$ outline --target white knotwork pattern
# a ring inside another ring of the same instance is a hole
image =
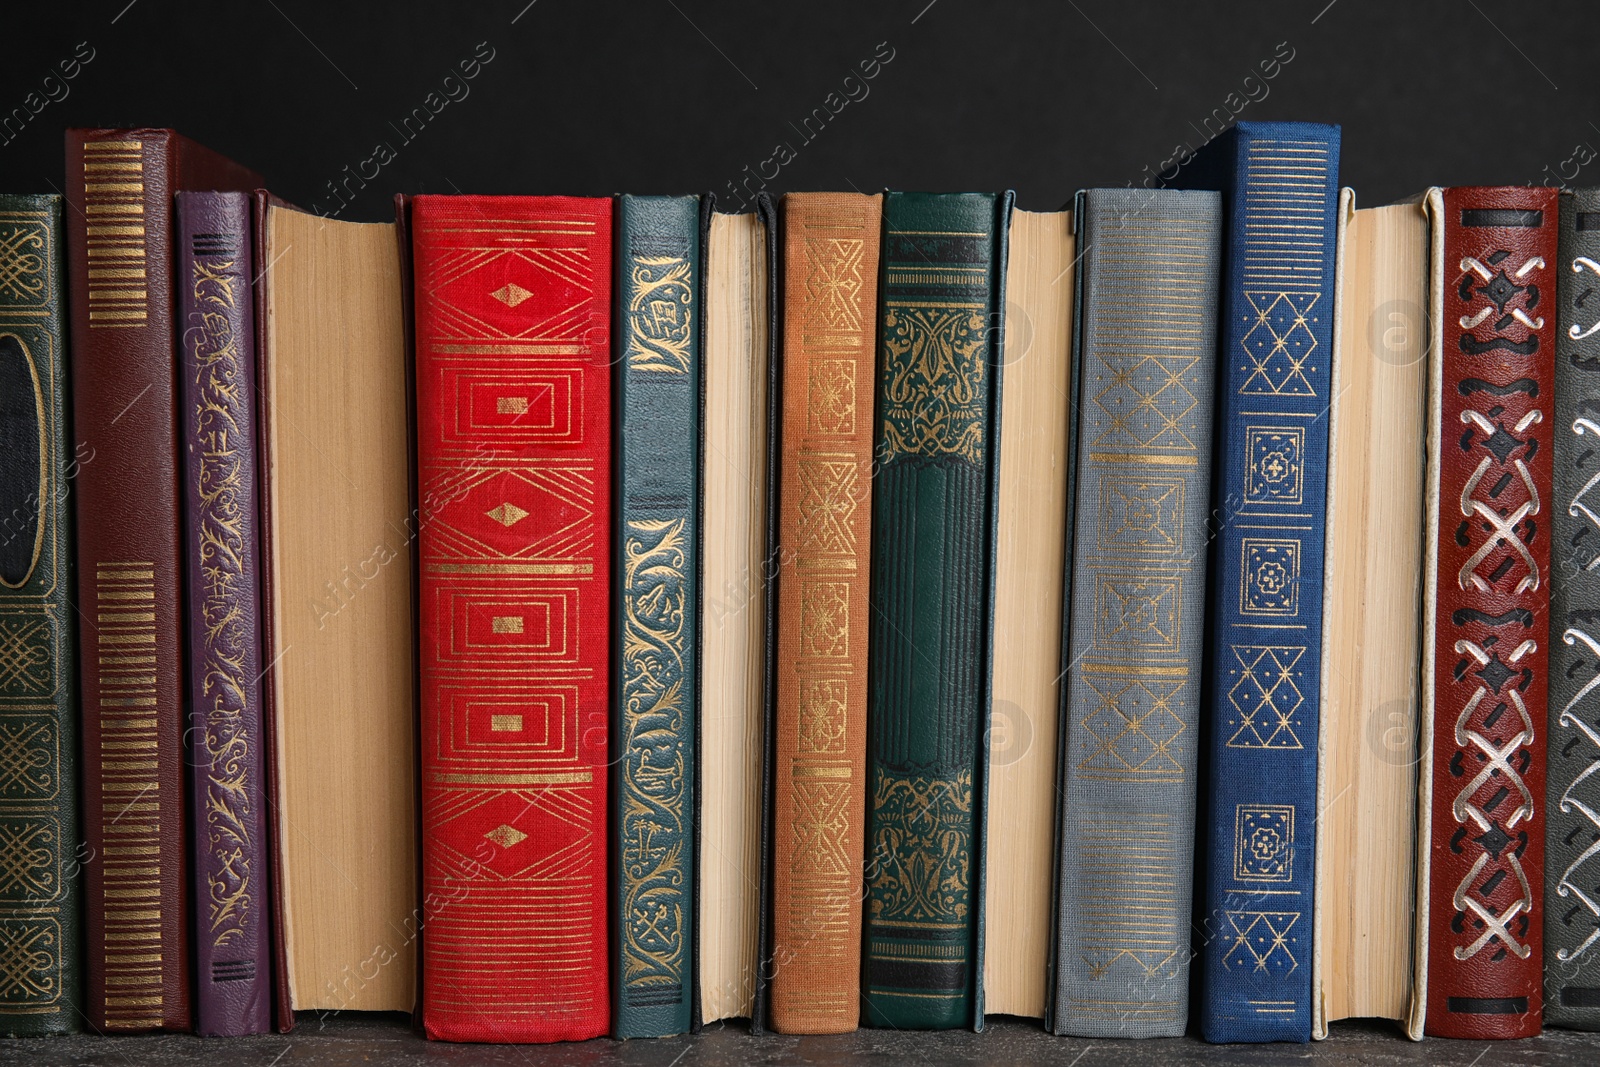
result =
[[[1454,732],[1456,744],[1464,749],[1470,745],[1480,751],[1486,763],[1455,796],[1451,812],[1458,823],[1472,822],[1481,834],[1491,834],[1494,824],[1472,798],[1483,785],[1494,779],[1514,790],[1520,799],[1505,824],[1508,831],[1534,816],[1534,797],[1510,761],[1520,747],[1534,741],[1534,723],[1515,685],[1508,688],[1508,695],[1520,718],[1521,730],[1501,747],[1466,725],[1480,703],[1492,694],[1482,682],[1457,716]],[[1473,913],[1484,925],[1483,933],[1470,945],[1453,949],[1457,960],[1470,959],[1498,937],[1512,953],[1525,960],[1531,954],[1531,947],[1520,942],[1508,927],[1517,916],[1533,907],[1532,892],[1516,849],[1506,847],[1505,858],[1520,887],[1520,897],[1498,915],[1467,892],[1491,859],[1488,849],[1481,852],[1454,892],[1453,903],[1457,911]],[[1454,645],[1456,653],[1471,656],[1481,668],[1490,664],[1491,654],[1473,641],[1459,640]],[[1538,649],[1536,641],[1527,638],[1507,657],[1506,664],[1512,666]]]
[[[1557,894],[1562,898],[1575,897],[1587,908],[1595,925],[1583,942],[1574,949],[1559,949],[1556,955],[1560,961],[1575,960],[1600,940],[1600,904],[1583,889],[1575,876],[1579,869],[1600,853],[1600,813],[1576,796],[1580,784],[1600,773],[1600,734],[1585,720],[1575,713],[1577,706],[1600,685],[1600,673],[1596,673],[1563,707],[1558,720],[1560,727],[1578,730],[1595,749],[1595,754],[1586,767],[1569,785],[1560,798],[1559,807],[1564,814],[1577,812],[1590,822],[1596,832],[1595,840],[1566,867],[1556,887]],[[1568,646],[1581,642],[1596,658],[1600,660],[1600,643],[1579,628],[1567,628],[1562,637]]]
[[[1461,514],[1465,517],[1477,516],[1492,528],[1491,533],[1462,566],[1458,575],[1458,583],[1463,590],[1492,591],[1492,584],[1475,573],[1477,566],[1503,543],[1522,560],[1528,571],[1519,581],[1512,595],[1538,589],[1540,582],[1538,565],[1516,528],[1523,520],[1540,512],[1540,500],[1530,472],[1522,458],[1514,459],[1513,464],[1529,498],[1506,516],[1489,503],[1473,499],[1473,495],[1491,464],[1491,458],[1485,455],[1463,486],[1459,503]],[[1467,410],[1460,414],[1461,422],[1475,427],[1487,437],[1492,438],[1503,431],[1479,412]],[[1541,412],[1535,409],[1526,413],[1514,426],[1513,433],[1520,434],[1543,420]]]
[[[1581,340],[1590,336],[1600,330],[1600,318],[1595,323],[1586,329],[1575,323],[1569,327],[1568,336],[1574,340]],[[1585,268],[1600,277],[1600,265],[1593,260],[1586,257],[1576,257],[1572,264],[1572,271],[1576,274],[1581,274]]]
[[[1585,518],[1600,534],[1600,516],[1583,501],[1585,497],[1600,481],[1600,471],[1596,472],[1574,496],[1568,508],[1569,516]],[[1586,418],[1580,417],[1575,419],[1572,428],[1573,433],[1578,436],[1588,434],[1600,438],[1600,426]],[[1595,570],[1600,564],[1600,549],[1581,568],[1586,572]]]

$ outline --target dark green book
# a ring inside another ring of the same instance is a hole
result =
[[[698,700],[699,476],[702,270],[700,197],[622,197],[618,202],[615,293],[614,476],[612,715],[612,1034],[617,1038],[682,1034],[691,1028],[694,930],[694,766]]]
[[[0,1032],[14,1036],[78,1031],[81,970],[77,744],[77,673],[68,479],[75,459],[67,430],[62,201],[57,195],[0,195]]]
[[[1000,304],[1010,195],[889,193],[884,204],[878,405],[874,452],[869,732],[868,893],[865,921],[864,995],[867,1021],[876,1026],[931,1029],[981,1025],[981,965],[978,930],[981,913],[981,740],[988,718],[992,600],[994,477],[998,439],[993,415],[1000,365],[998,331],[990,328]]]

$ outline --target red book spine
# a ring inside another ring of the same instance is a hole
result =
[[[79,461],[75,482],[81,670],[86,962],[85,1013],[92,1028],[113,1031],[190,1028],[191,1004],[183,722],[182,568],[173,264],[173,192],[189,188],[247,189],[260,184],[259,176],[165,129],[72,129],[65,144],[74,423]]]
[[[1527,1037],[1541,1032],[1543,862],[1550,520],[1552,501],[1552,410],[1558,195],[1552,188],[1516,187],[1445,189],[1442,200],[1443,256],[1436,269],[1436,323],[1442,355],[1435,368],[1433,441],[1438,482],[1433,661],[1432,795],[1426,1029],[1429,1035],[1471,1039]]]
[[[420,196],[413,201],[416,314],[424,916],[423,1022],[429,1037],[456,1041],[538,1042],[592,1038],[608,1032],[606,805],[611,383],[609,326],[612,202],[606,198]]]

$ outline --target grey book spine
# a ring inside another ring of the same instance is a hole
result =
[[[1073,378],[1079,397],[1071,595],[1068,610],[1068,673],[1060,830],[1056,966],[1052,1026],[1057,1033],[1091,1037],[1179,1037],[1186,1031],[1200,694],[1222,211],[1219,193],[1115,188],[1080,193],[1076,215],[1082,259]]]
[[[1600,190],[1583,190],[1561,197],[1558,265],[1552,541],[1545,882],[1545,1022],[1550,1025],[1600,1031]]]

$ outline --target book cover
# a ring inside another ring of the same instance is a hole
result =
[[[1189,945],[1206,569],[1223,209],[1219,194],[1207,191],[1095,189],[1080,194],[1077,213],[1083,251],[1075,378],[1078,412],[1065,740],[1061,782],[1053,1031],[1083,1037],[1178,1037],[1188,1022]],[[1301,460],[1290,435],[1279,433],[1255,446],[1277,454],[1270,467],[1285,484]]]
[[[1600,1031],[1600,783],[1600,618],[1600,452],[1600,282],[1600,190],[1588,189],[1560,197],[1555,322],[1553,492],[1551,531],[1548,733],[1544,915],[1545,971],[1544,1020],[1556,1026]]]
[[[977,931],[982,912],[981,821],[983,734],[987,726],[992,609],[995,434],[992,415],[1000,366],[999,338],[991,318],[1002,305],[1005,240],[1012,198],[988,194],[895,193],[885,195],[882,250],[878,417],[874,432],[868,789],[868,848],[863,1007],[872,1026],[920,1029],[982,1026]]]
[[[607,654],[609,603],[611,200],[589,198],[420,196],[413,201],[420,534],[424,909],[423,1022],[431,1038],[486,1042],[578,1040],[608,1032],[606,861]]]
[[[1208,614],[1211,635],[1204,717],[1209,728],[1201,854],[1205,870],[1197,917],[1201,946],[1200,1017],[1203,1036],[1211,1042],[1307,1041],[1310,1037],[1322,603],[1340,130],[1311,123],[1240,123],[1202,150],[1177,178],[1182,187],[1221,190],[1225,217],[1217,353],[1217,421]]]
[[[79,833],[78,691],[69,482],[80,461],[68,429],[63,199],[55,195],[0,195],[0,735],[6,755],[0,810],[0,1034],[16,1036],[74,1032],[80,1028],[82,985],[82,868],[87,858]]]
[[[66,137],[67,235],[71,319],[73,418],[82,458],[75,476],[81,649],[83,823],[85,843],[98,859],[85,865],[86,1018],[99,1031],[189,1030],[191,1013],[186,787],[183,770],[185,673],[182,626],[182,556],[173,275],[173,193],[186,188],[246,191],[263,184],[257,175],[167,129],[72,129]]]
[[[1430,755],[1421,769],[1420,806],[1428,813],[1418,846],[1427,849],[1427,866],[1419,878],[1419,920],[1428,943],[1419,957],[1427,1035],[1478,1039],[1532,1036],[1540,1031],[1545,747],[1543,724],[1547,693],[1550,535],[1545,504],[1552,499],[1552,391],[1556,317],[1557,192],[1539,187],[1469,188],[1432,191],[1428,200],[1434,226],[1428,496],[1430,507],[1425,579],[1422,746]]]
[[[781,202],[784,305],[777,539],[777,628],[775,665],[772,859],[771,1025],[780,1033],[836,1033],[854,1030],[859,1023],[865,805],[872,457],[877,302],[882,196],[841,193],[789,193]]]
[[[702,311],[701,201],[699,197],[622,197],[617,204],[614,325],[616,375],[613,558],[612,707],[616,761],[613,767],[612,1036],[653,1037],[688,1032],[692,1022],[696,729],[699,695],[700,407]]]
[[[272,986],[268,857],[265,839],[265,788],[257,456],[256,377],[250,193],[179,192],[176,197],[177,232],[176,273],[179,403],[182,461],[185,570],[188,606],[187,659],[195,906],[196,1031],[204,1036],[237,1036],[267,1032],[271,1027]]]

